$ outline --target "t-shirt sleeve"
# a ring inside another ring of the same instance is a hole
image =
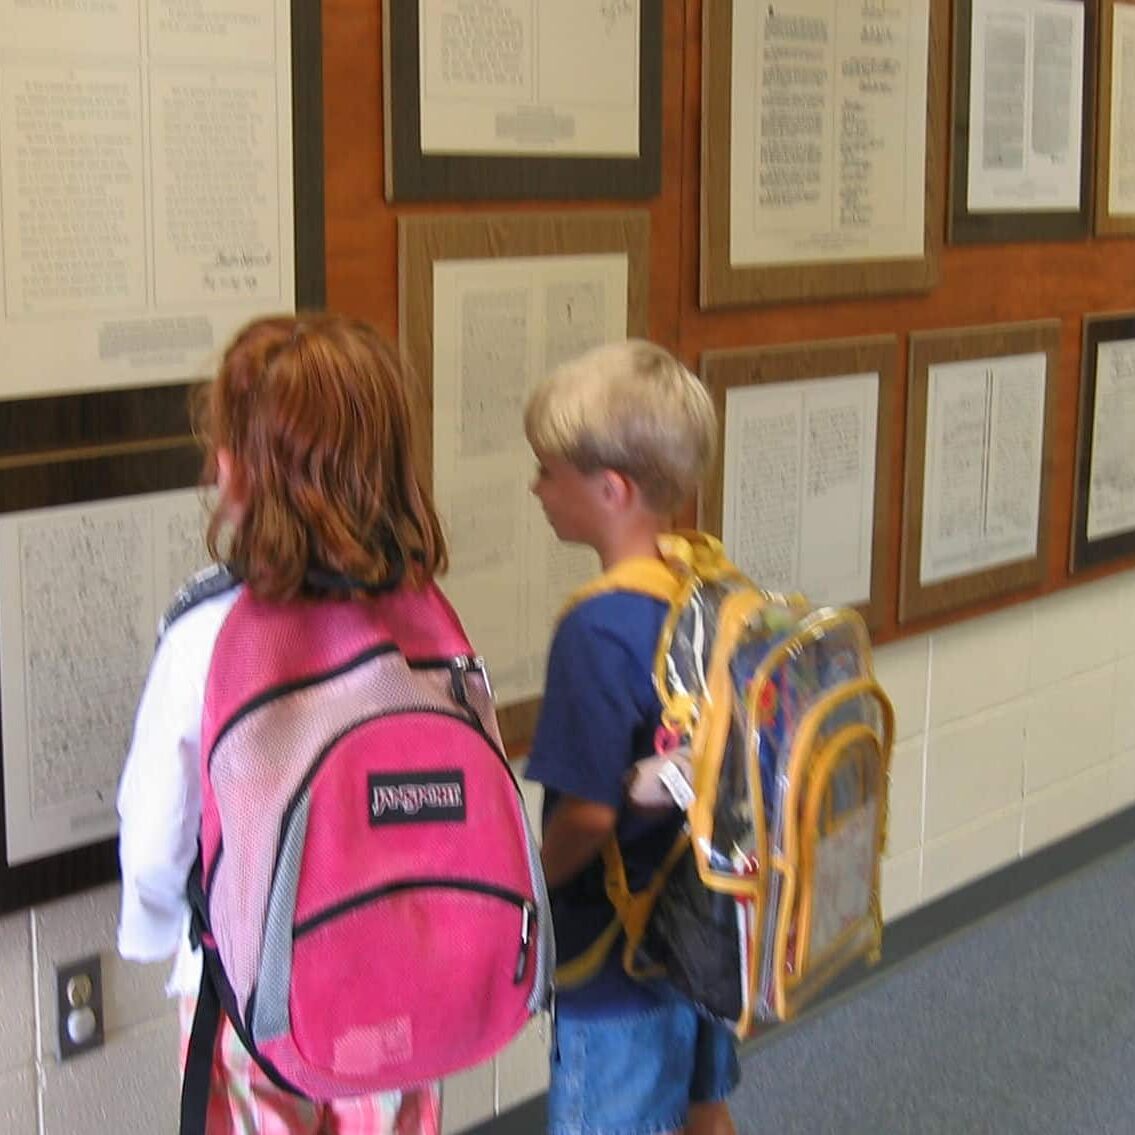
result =
[[[575,611],[561,623],[550,649],[543,704],[525,776],[553,790],[617,808],[624,798],[624,775],[634,756],[634,739],[643,724],[644,711],[639,686],[649,681],[626,645]]]

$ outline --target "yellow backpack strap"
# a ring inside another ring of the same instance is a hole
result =
[[[620,920],[617,915],[585,951],[572,960],[557,967],[555,971],[555,983],[558,988],[569,989],[582,985],[598,972],[617,941],[622,928]]]
[[[612,837],[602,850],[608,895],[617,915],[581,954],[556,968],[555,981],[558,987],[566,989],[582,985],[598,972],[611,952],[625,927],[633,899],[627,886],[625,869],[616,840]],[[624,561],[574,591],[561,612],[561,618],[578,605],[598,595],[619,591],[643,594],[671,605],[681,592],[682,581],[668,563],[656,557],[636,557]],[[633,918],[633,922],[646,924],[642,915]],[[642,936],[640,929],[634,941]]]
[[[572,592],[562,612],[561,617],[576,606],[598,595],[616,591],[626,591],[644,594],[670,604],[680,591],[681,581],[670,566],[660,559],[649,557],[636,557],[621,562],[591,581]]]
[[[744,577],[725,555],[723,545],[714,537],[695,531],[678,531],[658,538],[660,557],[638,557],[625,560],[571,594],[562,615],[587,600],[604,593],[624,591],[648,595],[672,607],[659,646],[658,660],[664,658],[673,629],[673,615],[700,579],[712,581]],[[556,983],[563,989],[584,983],[598,972],[623,930],[626,935],[623,966],[634,977],[650,976],[635,969],[634,958],[652,910],[666,880],[689,845],[688,836],[680,835],[645,889],[636,893],[630,892],[624,861],[614,836],[602,848],[606,892],[617,916],[581,955],[556,969]]]
[[[728,578],[742,578],[742,573],[726,556],[723,543],[709,534],[692,530],[681,530],[658,537],[659,548],[664,558],[681,574],[694,576],[709,583]]]

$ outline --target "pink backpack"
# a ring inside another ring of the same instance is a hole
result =
[[[206,961],[202,1003],[211,983],[245,1045],[274,1081],[306,1097],[328,1099],[402,1088],[439,1078],[487,1059],[513,1038],[532,1015],[548,1005],[554,968],[551,923],[539,857],[516,780],[503,753],[483,663],[473,655],[457,617],[435,586],[417,590],[405,586],[368,600],[266,603],[242,591],[219,632],[207,681],[202,732],[202,816],[198,882],[189,889]],[[183,1131],[188,1121],[191,1095],[207,1098],[207,1066],[216,1026],[205,1009],[195,1022],[183,1095]]]

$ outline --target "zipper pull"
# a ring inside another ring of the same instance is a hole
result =
[[[514,973],[514,984],[520,984],[523,980],[527,965],[531,936],[531,923],[533,911],[530,904],[525,903],[522,908],[522,916],[520,932],[520,948],[518,954],[516,967]]]
[[[467,673],[470,667],[470,659],[466,656],[457,656],[449,660],[449,667],[451,683],[451,691],[456,702],[469,712],[473,712],[468,698],[467,681]]]
[[[480,675],[490,702],[495,702],[495,697],[487,665],[484,657],[480,655],[476,655],[470,661],[470,668],[478,672]]]

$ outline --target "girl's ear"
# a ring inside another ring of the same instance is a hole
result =
[[[217,487],[222,506],[229,520],[235,522],[239,517],[243,509],[243,490],[231,451],[222,447],[216,451],[215,460],[217,475]]]
[[[216,452],[214,458],[217,476],[217,486],[220,494],[226,494],[232,482],[233,474],[233,460],[231,452],[225,448],[219,448]]]

